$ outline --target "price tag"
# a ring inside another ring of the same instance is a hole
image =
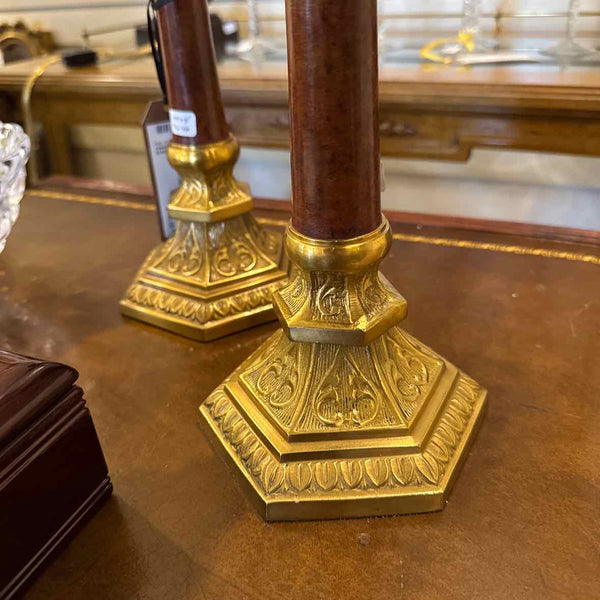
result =
[[[162,101],[158,100],[149,103],[143,122],[144,133],[146,142],[146,146],[157,204],[160,228],[163,239],[171,237],[175,231],[176,222],[168,215],[168,206],[171,194],[180,184],[180,178],[178,174],[169,164],[167,158],[167,149],[172,137],[170,121]]]
[[[190,111],[174,109],[169,109],[169,115],[172,131],[174,135],[185,137],[195,137],[197,134],[197,128],[196,117],[194,113]]]

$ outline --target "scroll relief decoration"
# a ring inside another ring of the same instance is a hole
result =
[[[377,349],[377,359],[389,388],[392,392],[406,421],[410,421],[416,409],[427,395],[429,391],[436,383],[444,368],[444,362],[430,350],[420,344],[414,339],[397,327],[390,330],[387,334],[380,337]]]
[[[260,226],[251,213],[246,213],[243,217],[246,226],[255,243],[260,250],[270,258],[278,261],[280,255],[282,251],[282,234]]]
[[[286,307],[289,318],[310,306],[308,320],[350,325],[362,317],[370,318],[382,312],[389,304],[396,303],[399,298],[398,294],[378,271],[378,265],[374,265],[362,274],[350,274],[341,272],[323,271],[299,272],[286,288],[279,293]]]
[[[259,259],[255,249],[251,247],[247,240],[238,238],[234,238],[227,244],[221,244],[212,257],[211,265],[214,271],[213,279],[220,277],[223,278],[232,277],[242,273],[246,273],[253,270],[257,265]]]
[[[285,496],[310,497],[347,491],[367,494],[375,490],[392,490],[396,488],[438,486],[442,481],[474,413],[474,408],[483,391],[476,382],[461,373],[452,395],[424,452],[416,455],[385,457],[337,459],[332,460],[279,463],[259,439],[228,398],[222,387],[217,388],[205,402],[202,408],[214,425],[220,432],[225,443],[240,465],[250,475],[256,486],[266,497]]]
[[[364,427],[374,422],[381,410],[381,396],[362,373],[359,367],[352,359],[350,354],[339,352],[326,377],[317,391],[314,402],[314,415],[322,425],[339,428]]]
[[[381,312],[389,302],[397,300],[398,294],[391,284],[382,276],[377,267],[367,271],[363,276],[358,285],[359,292],[358,297],[362,309],[367,317],[373,316]]]
[[[148,257],[138,272],[136,279],[126,293],[126,299],[134,304],[183,319],[194,325],[201,325],[251,311],[260,307],[271,305],[273,294],[288,283],[288,279],[282,276],[282,268],[278,262],[281,251],[281,234],[270,232],[266,235],[260,235],[260,228],[249,213],[215,223],[179,221],[175,235],[156,248]],[[194,284],[205,291],[205,298],[197,298],[172,292],[161,284],[166,279],[181,280],[184,285]],[[209,295],[214,291],[216,297],[219,288],[212,287],[216,284],[228,285],[234,277],[239,290],[235,294],[211,300]],[[261,285],[257,286],[251,282],[256,275],[262,275],[267,280]],[[251,289],[243,290],[247,280]],[[150,280],[154,276],[157,282]]]
[[[263,235],[259,235],[260,229],[251,216],[242,215],[228,220],[210,224],[180,221],[174,236],[157,249],[150,262],[151,269],[164,274],[194,279],[198,284],[203,285],[246,274],[252,275],[257,269],[278,268],[276,249],[281,247],[281,235],[273,232],[267,232]]]
[[[347,323],[350,322],[350,301],[348,285],[348,276],[342,273],[330,272],[312,272],[310,275],[311,281],[310,296],[314,319]]]
[[[170,206],[183,209],[207,211],[212,208],[246,202],[251,198],[242,185],[232,176],[233,165],[222,165],[204,173],[198,170],[194,170],[189,174],[183,171],[182,176],[182,183],[171,199]]]
[[[159,248],[158,255],[153,266],[158,269],[162,269],[172,274],[178,274],[187,277],[197,276],[205,262],[205,254],[199,238],[204,233],[198,230],[192,223],[188,227],[179,226],[174,237],[167,241],[163,246]]]
[[[291,343],[282,330],[275,334],[240,368],[241,378],[269,413],[285,428],[290,428],[299,403],[301,389],[300,372],[310,367],[310,345],[306,344],[302,345]]]
[[[402,426],[410,422],[417,407],[423,402],[441,374],[444,367],[444,362],[396,327],[391,329],[367,347],[326,344],[299,344],[292,341],[281,331],[274,335],[264,348],[241,373],[240,377],[269,414],[286,430],[309,433],[366,428]],[[310,377],[301,379],[299,373],[309,373]]]

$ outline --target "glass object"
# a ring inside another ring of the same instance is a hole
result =
[[[249,58],[263,58],[270,54],[276,53],[282,49],[270,42],[266,40],[261,36],[258,6],[258,0],[246,0],[248,16],[248,34],[247,38],[238,43],[235,49],[235,54],[239,55],[242,57],[246,56]]]
[[[580,12],[580,0],[569,0],[565,38],[558,43],[544,51],[545,54],[561,59],[569,59],[584,56],[593,52],[575,41],[577,20]]]
[[[464,0],[463,5],[463,16],[461,30],[472,35],[473,37],[477,37],[479,34],[482,5],[480,0]]]
[[[480,30],[481,26],[482,6],[482,0],[463,0],[463,15],[460,33],[459,36],[466,40],[470,40],[471,47],[466,49],[471,52],[477,53],[488,52],[495,49],[498,45],[496,41],[482,36]]]
[[[7,124],[0,122],[0,253],[4,248],[10,231],[19,214],[19,205],[25,189],[26,172],[25,168],[30,152],[30,140],[19,125],[13,124]]]
[[[463,14],[460,29],[456,38],[435,40],[423,48],[421,54],[424,58],[448,64],[464,54],[482,54],[489,53],[498,47],[496,40],[481,36],[482,0],[463,0]]]
[[[386,35],[387,25],[384,12],[385,8],[384,4],[384,0],[377,0],[377,9],[378,31],[378,43],[379,59],[383,60],[389,49],[387,37]]]
[[[403,14],[394,14],[394,10],[390,11],[388,6],[386,6],[386,0],[377,0],[378,49],[379,60],[381,65],[388,59],[397,60],[407,53],[410,55],[411,51],[411,40],[404,35],[404,30],[399,30],[397,24],[398,19],[403,19]]]

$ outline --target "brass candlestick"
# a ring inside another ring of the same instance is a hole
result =
[[[330,0],[287,0],[287,10],[291,116],[293,213],[286,239],[287,252],[294,269],[294,280],[274,294],[274,305],[282,327],[209,396],[200,409],[209,437],[232,465],[261,514],[268,520],[293,520],[432,511],[441,509],[484,412],[486,392],[476,382],[397,326],[406,315],[406,302],[379,273],[379,264],[391,248],[391,230],[380,211],[377,94],[377,40],[375,0],[347,0],[343,10],[332,10]]]
[[[252,200],[245,186],[236,181],[232,172],[239,153],[239,145],[232,135],[226,140],[201,146],[170,144],[168,152],[169,161],[182,177],[181,187],[173,194],[169,207],[169,214],[178,221],[175,235],[152,251],[142,266],[121,302],[121,310],[125,315],[197,340],[206,341],[256,325],[273,320],[272,293],[287,283],[287,261],[283,249],[281,234],[263,229],[251,214]]]
[[[486,393],[477,383],[396,325],[406,315],[406,302],[379,273],[378,265],[389,249],[392,234],[386,221],[376,232],[352,239],[322,242],[288,229],[287,250],[299,273],[289,285],[275,294],[275,305],[284,330],[276,333],[211,394],[200,409],[219,447],[231,463],[260,512],[267,520],[289,520],[423,512],[441,510],[484,411]]]
[[[264,230],[251,215],[252,201],[247,188],[233,177],[233,170],[239,154],[239,143],[229,132],[220,92],[206,0],[180,0],[169,2],[153,0],[158,22],[170,110],[173,120],[173,139],[168,150],[168,160],[181,176],[181,185],[172,195],[168,209],[171,216],[178,221],[174,236],[156,248],[145,261],[121,303],[122,314],[198,340],[206,341],[275,319],[271,300],[273,292],[287,283],[287,263],[280,234]]]

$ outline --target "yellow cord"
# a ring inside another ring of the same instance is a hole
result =
[[[475,42],[473,33],[466,30],[460,30],[456,38],[446,38],[433,40],[422,48],[420,52],[421,57],[430,61],[447,65],[451,64],[454,60],[450,57],[441,55],[437,50],[439,48],[448,44],[458,43],[469,52],[473,51],[475,47]]]
[[[62,60],[60,55],[53,55],[37,66],[28,77],[23,88],[21,95],[21,106],[23,117],[24,130],[31,140],[31,148],[28,169],[29,184],[34,185],[38,184],[38,169],[37,150],[35,146],[35,140],[31,107],[31,99],[33,90],[36,83],[39,79],[50,66]],[[109,49],[103,49],[98,51],[98,56],[104,59],[110,60],[125,59],[133,59],[151,54],[151,50],[149,44],[133,51],[115,52]]]
[[[28,167],[29,175],[29,182],[34,185],[38,183],[38,173],[37,152],[33,127],[33,120],[31,110],[31,97],[34,86],[37,81],[51,65],[61,61],[61,55],[53,55],[36,67],[27,79],[21,94],[21,106],[23,117],[24,132],[29,136],[31,143],[30,157]]]

